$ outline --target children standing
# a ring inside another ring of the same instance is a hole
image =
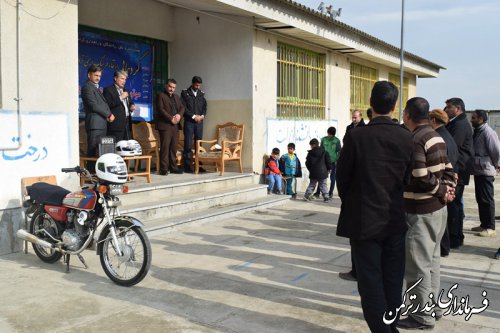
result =
[[[268,188],[267,193],[270,194],[272,193],[276,183],[277,190],[278,191],[274,193],[280,194],[282,190],[281,173],[279,166],[279,158],[280,150],[277,148],[273,148],[271,155],[266,161],[265,172],[266,178],[268,181]]]
[[[296,191],[296,178],[302,177],[301,165],[300,161],[295,153],[295,143],[289,143],[287,147],[288,149],[288,153],[283,155],[280,159],[280,170],[284,177],[286,177],[286,195],[291,195],[294,200],[297,196]],[[295,186],[293,189],[292,187],[295,180]]]
[[[312,139],[309,144],[310,144],[311,150],[310,149],[306,158],[306,166],[309,171],[310,183],[306,190],[305,197],[303,197],[307,200],[311,200],[311,196],[318,182],[320,191],[323,196],[325,202],[329,201],[328,191],[327,184],[327,180],[328,174],[331,168],[331,160],[329,155],[324,148],[319,146],[319,141],[316,139]]]

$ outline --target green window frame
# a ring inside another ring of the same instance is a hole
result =
[[[366,118],[366,111],[370,106],[370,97],[373,86],[378,80],[378,70],[367,66],[351,62],[350,69],[350,107],[351,111],[358,109]]]
[[[395,74],[389,73],[389,81],[396,85],[400,95],[402,90],[403,102],[403,109],[408,99],[409,80],[405,77],[403,77],[403,88],[401,91],[400,84],[400,76],[399,74]],[[392,117],[398,119],[399,121],[399,112],[400,96],[398,96],[398,98],[393,115]]]
[[[279,42],[277,49],[277,118],[305,119],[325,119],[325,100],[326,64],[325,55],[283,43]]]

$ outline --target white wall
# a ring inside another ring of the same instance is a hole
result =
[[[190,86],[192,77],[196,75],[202,77],[203,81],[202,89],[206,95],[208,106],[207,116],[204,122],[204,139],[213,139],[215,134],[215,126],[226,122],[241,123],[245,124],[245,134],[243,152],[243,166],[246,171],[251,171],[251,153],[252,145],[251,134],[253,130],[252,125],[252,33],[251,19],[238,17],[207,15],[175,7],[174,12],[175,37],[169,46],[170,60],[170,76],[176,79],[178,83],[178,93]]]
[[[17,128],[16,103],[17,68],[16,51],[16,10],[11,1],[0,1],[0,99],[0,147],[12,149],[6,150],[0,149],[0,169],[2,173],[2,191],[0,191],[0,254],[19,250],[20,242],[15,239],[14,234],[21,222],[19,218],[21,191],[20,181],[22,177],[46,175],[57,175],[59,184],[71,188],[77,186],[78,182],[75,176],[69,177],[59,172],[62,167],[74,166],[78,164],[78,119],[77,26],[78,22],[76,1],[71,1],[66,7],[66,2],[47,0],[24,0],[22,3],[25,10],[36,16],[48,17],[60,11],[55,17],[47,20],[34,18],[22,10],[20,17],[20,88],[22,125],[20,135]],[[20,136],[21,147],[17,144]]]

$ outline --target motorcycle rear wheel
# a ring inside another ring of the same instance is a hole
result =
[[[35,211],[31,220],[29,233],[35,235],[40,238],[49,242],[54,242],[49,237],[38,232],[40,230],[44,229],[48,232],[55,237],[59,234],[58,228],[54,221],[49,217],[45,217],[45,213],[41,213],[41,215],[39,210]],[[57,251],[40,246],[36,244],[32,244],[33,249],[37,256],[43,261],[47,263],[55,263],[62,257],[62,253]]]
[[[108,238],[110,230],[109,228],[103,231],[105,240],[99,247],[99,254],[102,267],[107,276],[115,283],[122,286],[132,286],[142,281],[147,274],[151,264],[152,255],[150,243],[146,234],[142,228],[133,226],[124,222],[117,222],[117,236],[119,245],[123,255],[120,257],[114,250],[111,237]]]

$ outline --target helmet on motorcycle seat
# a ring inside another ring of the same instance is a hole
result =
[[[121,184],[126,182],[128,177],[127,167],[122,157],[116,154],[108,153],[104,154],[97,159],[95,168],[97,177],[102,180],[113,183]]]
[[[126,140],[122,140],[116,143],[116,153],[121,156],[127,157],[128,156],[135,156],[134,147]]]
[[[128,140],[128,145],[133,148],[134,154],[134,156],[141,156],[142,154],[142,149],[138,141],[134,140]]]

